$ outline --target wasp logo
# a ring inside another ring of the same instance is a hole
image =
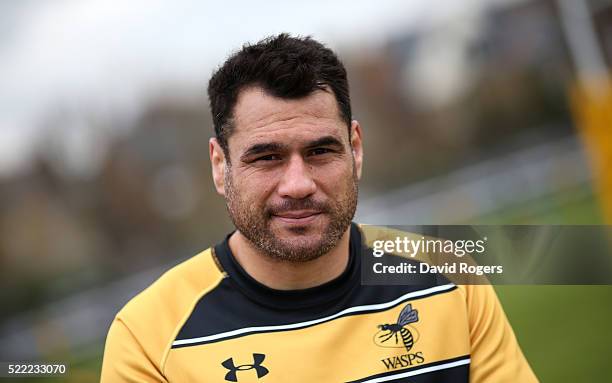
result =
[[[253,364],[245,364],[236,366],[232,358],[230,358],[221,363],[222,366],[229,370],[225,376],[226,381],[234,382],[238,382],[237,375],[237,371],[244,371],[254,369],[256,372],[258,379],[268,374],[269,370],[265,367],[262,364],[265,358],[265,354],[253,353]]]
[[[411,308],[411,304],[407,304],[400,313],[396,323],[388,324],[383,324],[378,326],[379,330],[375,336],[374,342],[381,347],[400,347],[403,345],[408,353],[412,347],[416,340],[411,331],[405,327],[410,327],[416,334],[416,329],[408,325],[418,321],[418,311]],[[395,339],[395,345],[391,344],[384,344],[394,337]],[[402,342],[400,346],[398,334],[401,336]]]

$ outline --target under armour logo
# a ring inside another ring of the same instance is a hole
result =
[[[224,367],[230,371],[225,375],[225,380],[232,382],[237,382],[238,380],[236,375],[237,371],[244,371],[252,369],[255,369],[258,378],[265,376],[270,371],[265,367],[261,365],[265,358],[265,354],[253,353],[253,364],[246,364],[235,366],[233,359],[234,358],[230,358],[221,363],[223,367]]]

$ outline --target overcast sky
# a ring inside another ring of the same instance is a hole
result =
[[[213,67],[217,65],[232,51],[247,41],[256,41],[265,36],[285,31],[295,34],[308,34],[320,39],[333,48],[346,47],[374,46],[391,34],[432,24],[471,11],[486,0],[454,0],[441,3],[434,10],[429,0],[311,0],[307,2],[268,1],[134,0],[119,2],[104,0],[72,0],[36,1],[0,2],[0,125],[0,174],[5,173],[28,156],[34,139],[40,134],[42,118],[58,107],[91,109],[100,113],[109,110],[122,113],[136,112],[149,95],[165,84],[186,84],[204,88]]]

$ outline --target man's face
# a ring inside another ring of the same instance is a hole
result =
[[[240,92],[233,114],[234,129],[228,141],[229,159],[224,154],[215,139],[211,140],[210,148],[214,179],[218,191],[225,196],[230,216],[238,230],[259,249],[274,258],[298,262],[315,259],[333,249],[347,229],[354,215],[357,203],[357,183],[361,173],[362,152],[360,127],[356,121],[352,122],[350,140],[347,126],[340,116],[334,95],[330,92],[317,91],[299,100],[287,100],[274,97],[257,87],[250,87]]]

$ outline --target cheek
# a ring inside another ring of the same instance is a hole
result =
[[[325,186],[326,190],[335,193],[342,191],[345,185],[352,181],[353,177],[353,165],[352,161],[347,162],[343,161],[333,164],[332,164],[319,172],[319,179],[321,184]]]
[[[255,205],[263,205],[274,189],[274,176],[270,174],[264,174],[264,172],[254,171],[247,170],[249,171],[239,171],[233,174],[234,179],[235,192],[239,195],[241,200],[247,203]]]

